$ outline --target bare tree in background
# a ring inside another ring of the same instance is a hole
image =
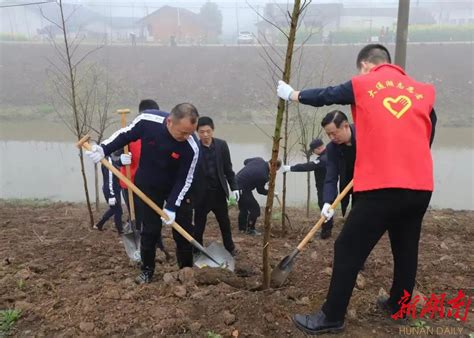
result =
[[[263,289],[269,288],[270,284],[270,267],[269,262],[271,222],[275,187],[275,183],[281,136],[281,128],[283,120],[285,108],[285,100],[279,99],[278,104],[274,134],[273,135],[273,141],[268,192],[265,210],[263,246]],[[267,57],[266,61],[272,64],[276,70],[273,74],[272,78],[276,75],[281,75],[284,81],[289,82],[291,75],[291,68],[295,41],[300,15],[311,2],[304,0],[302,4],[300,0],[295,0],[293,7],[292,13],[288,12],[289,28],[288,33],[266,18],[262,18],[277,29],[286,37],[287,43],[286,53],[284,57],[280,51],[270,44],[273,52],[282,59],[284,59],[284,65],[283,69],[266,48],[262,48]],[[276,81],[273,81],[273,84],[270,84],[274,91]]]
[[[75,136],[79,140],[84,135],[88,133],[93,120],[93,106],[91,103],[93,96],[85,86],[87,82],[84,77],[80,77],[80,67],[84,67],[83,62],[88,56],[102,46],[97,47],[79,55],[79,47],[83,38],[77,32],[75,36],[71,36],[68,31],[68,20],[74,15],[75,11],[74,9],[66,18],[62,0],[57,1],[59,13],[59,18],[49,18],[41,11],[43,18],[52,24],[53,29],[59,31],[62,37],[63,43],[56,42],[54,33],[50,31],[49,40],[55,50],[58,61],[48,60],[50,66],[47,71],[52,81],[54,91],[53,104],[57,113],[65,125]],[[79,148],[79,157],[83,182],[85,197],[90,220],[90,226],[94,226],[94,220],[90,200],[86,174],[84,164],[83,151]]]
[[[283,51],[280,46],[276,46],[277,39],[272,32],[269,38],[265,32],[255,37],[258,43],[262,47],[259,55],[265,63],[270,80],[266,78],[261,78],[267,87],[272,99],[274,98],[275,88],[275,83],[283,77],[284,70],[280,65],[285,61]],[[291,15],[288,8],[276,5],[272,8],[277,11],[265,11],[265,15],[261,15],[258,10],[254,8],[247,1],[247,5],[275,32],[277,32],[287,40],[289,35],[285,32],[291,27]],[[304,3],[301,9],[298,23],[297,23],[295,35],[299,34],[301,41],[296,47],[292,54],[300,53],[298,65],[292,65],[297,68],[299,76],[303,67],[302,63],[303,47],[314,35],[320,33],[322,28],[320,25],[315,31],[313,26],[302,33],[298,33],[307,11],[310,1]],[[289,117],[291,113],[287,104],[285,107],[283,121],[283,144],[281,147],[283,154],[283,162],[287,163],[288,157],[296,143],[290,144],[290,138],[294,131],[295,127],[299,126],[296,120]],[[287,232],[287,225],[291,228],[291,223],[286,211],[287,204],[286,173],[283,176],[281,203],[281,235],[284,236]],[[273,138],[265,132],[263,133],[270,138]],[[255,122],[254,124],[262,131],[263,131]]]
[[[320,126],[321,116],[321,108],[315,108],[305,109],[298,104],[296,107],[296,117],[299,128],[296,129],[299,131],[298,139],[297,141],[300,147],[299,149],[308,163],[312,154],[309,148],[309,143],[315,138],[320,136],[322,132],[322,127]],[[330,60],[330,55],[325,55],[322,64],[321,72],[318,74],[312,74],[307,79],[303,79],[301,75],[302,69],[302,61],[304,49],[304,45],[300,50],[300,56],[298,66],[296,85],[299,88],[306,87],[307,81],[315,78],[319,78],[319,84],[322,85],[325,83],[326,74]],[[306,175],[307,186],[306,207],[306,217],[309,217],[311,201],[311,172],[307,172]]]
[[[89,73],[87,77],[88,82],[86,95],[85,95],[87,106],[80,110],[84,112],[90,110],[94,112],[92,124],[88,127],[97,135],[95,139],[98,145],[103,141],[105,132],[113,123],[113,114],[110,114],[110,108],[118,95],[117,88],[111,86],[110,79],[107,71],[98,66],[89,67]],[[97,162],[94,166],[95,208],[99,210],[100,201],[99,174],[98,165]]]

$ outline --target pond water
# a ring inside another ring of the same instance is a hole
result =
[[[21,123],[3,122],[0,126],[0,198],[45,198],[66,201],[84,201],[84,197],[78,153],[74,145],[74,137],[60,124],[30,121]],[[474,145],[472,128],[445,128],[439,127],[432,150],[435,170],[435,190],[431,203],[431,208],[446,208],[474,210],[473,194],[474,188],[473,176],[474,170]],[[227,125],[216,128],[215,136],[226,139],[229,145],[235,173],[242,168],[244,159],[257,156],[267,158],[271,150],[271,141],[263,131],[271,132],[271,127],[258,128],[254,125]],[[288,187],[288,204],[293,205],[303,205],[306,200],[306,173],[291,173],[287,175]],[[93,178],[93,164],[86,160],[86,170],[90,180],[89,184],[92,192]],[[305,160],[296,151],[290,157],[290,163],[295,164]],[[311,195],[315,197],[314,177],[311,173]],[[282,174],[278,175],[277,190],[281,191]]]

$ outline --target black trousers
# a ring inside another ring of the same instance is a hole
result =
[[[318,201],[318,205],[321,211],[324,205],[323,194],[323,186],[316,186]],[[332,230],[333,226],[333,218],[330,219],[330,220],[322,224],[322,231],[327,231]]]
[[[135,209],[135,221],[136,229],[141,232],[143,220],[143,208],[144,202],[135,194],[133,194],[134,205]],[[130,209],[128,197],[128,189],[122,189],[122,194],[128,210],[129,216],[130,214]],[[164,245],[162,239],[161,232],[157,241],[157,248],[158,248],[163,251],[165,250]]]
[[[242,190],[242,193],[238,202],[239,208],[238,224],[239,230],[246,231],[246,230],[255,229],[255,225],[257,218],[261,215],[260,207],[251,190]]]
[[[114,206],[109,206],[109,209],[105,212],[100,220],[97,224],[97,225],[100,229],[113,215],[114,219],[115,226],[118,232],[121,233],[123,228],[122,223],[122,215],[123,213],[121,203],[121,198],[120,193],[115,194],[116,202]],[[109,194],[108,194],[104,192],[104,195],[107,202],[108,202]]]
[[[388,231],[394,262],[393,280],[389,300],[392,309],[399,309],[397,302],[401,299],[404,290],[412,293],[414,286],[417,269],[418,257],[418,247],[422,221],[431,197],[431,192],[402,189],[382,189],[373,191],[354,193],[357,201],[353,206],[345,224],[334,245],[334,254],[333,271],[326,301],[322,308],[329,320],[334,321],[343,320],[356,281],[357,275],[371,251],[385,232]]]
[[[143,203],[143,221],[141,235],[141,243],[142,271],[154,272],[155,266],[156,249],[157,244],[161,237],[162,222],[160,216],[147,205]],[[180,268],[193,266],[192,246],[188,241],[173,229],[172,233],[176,244],[176,255],[178,264]],[[181,203],[181,205],[176,211],[176,222],[185,230],[191,234],[193,233],[192,220],[192,205],[189,198],[185,197]],[[163,208],[164,202],[168,196],[168,192],[163,192],[150,187],[140,187],[141,190],[154,202],[161,208]]]
[[[203,236],[205,229],[208,214],[212,211],[214,214],[219,225],[222,236],[224,247],[231,253],[234,249],[234,245],[231,230],[231,225],[228,213],[227,197],[222,188],[217,189],[207,189],[206,192],[205,197],[202,202],[197,205],[195,209],[194,222],[194,238],[201,244],[203,244]]]
[[[135,220],[136,228],[137,230],[141,230],[143,215],[143,203],[141,199],[135,194],[133,194],[134,207],[135,211]],[[128,194],[128,189],[122,189],[122,194],[129,214],[130,216],[130,208]]]

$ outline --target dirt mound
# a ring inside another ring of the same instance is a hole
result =
[[[168,263],[162,253],[158,252],[156,273],[152,284],[137,286],[133,281],[140,270],[127,259],[120,239],[108,223],[104,232],[89,230],[85,209],[82,205],[66,203],[42,204],[11,204],[0,200],[0,309],[15,308],[22,310],[22,315],[12,333],[16,335],[73,336],[97,336],[120,335],[148,336],[155,335],[185,335],[205,336],[213,333],[225,336],[267,336],[272,337],[303,336],[291,323],[290,315],[311,311],[323,303],[329,283],[334,237],[326,242],[315,238],[298,257],[287,284],[278,289],[258,291],[261,281],[261,238],[234,233],[235,240],[240,252],[236,259],[235,274],[223,269],[197,268],[178,270],[174,256]],[[420,245],[420,263],[417,284],[418,292],[427,296],[445,291],[450,299],[460,289],[471,295],[474,256],[470,247],[473,234],[474,212],[430,211],[425,220]],[[390,286],[392,271],[392,261],[388,239],[384,237],[369,258],[355,288],[347,316],[347,329],[343,336],[352,337],[385,336],[399,334],[399,325],[390,323],[373,306],[377,295],[386,293]],[[271,243],[272,265],[276,264],[295,247],[307,228],[295,229],[290,236],[281,239],[276,232]],[[461,327],[466,335],[474,329],[471,312],[467,322],[457,322],[451,319],[425,320],[430,327]],[[220,232],[212,217],[205,235],[208,241],[220,239]],[[294,224],[309,224],[300,210],[291,210],[290,215]],[[167,228],[164,232],[164,243],[170,252],[174,252],[174,243]],[[339,232],[342,221],[339,217],[336,221],[335,235]],[[236,213],[233,209],[231,219],[235,225]]]

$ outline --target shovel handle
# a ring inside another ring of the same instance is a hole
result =
[[[277,201],[279,205],[281,209],[282,208],[282,204],[280,199],[278,195],[274,195],[277,200]]]
[[[169,219],[165,212],[148,197],[124,175],[105,159],[103,159],[99,162],[103,165],[115,175],[124,182],[126,186],[130,189],[138,196],[151,208],[162,217],[165,219]],[[171,225],[174,229],[188,241],[192,243],[196,242],[192,236],[187,232],[178,224],[174,221]],[[82,147],[90,152],[92,149],[91,145],[87,142],[91,136],[87,135],[77,142],[76,146],[79,148]]]
[[[130,219],[132,223],[135,223],[135,208],[134,203],[133,194],[130,190],[127,195],[128,195],[128,199],[130,212]],[[117,112],[121,117],[121,126],[122,128],[126,127],[126,114],[130,113],[130,109],[121,109],[117,110]],[[131,170],[130,165],[125,165],[126,171],[126,176],[130,181],[131,179]],[[129,149],[128,145],[124,145],[124,153],[127,154],[129,153]]]
[[[297,251],[301,251],[309,241],[315,234],[325,221],[326,217],[322,216],[321,217],[318,221],[299,244],[297,247]],[[334,202],[332,203],[331,208],[331,209],[335,209],[337,206],[341,201],[353,187],[353,180],[351,180],[344,189],[336,198]]]

